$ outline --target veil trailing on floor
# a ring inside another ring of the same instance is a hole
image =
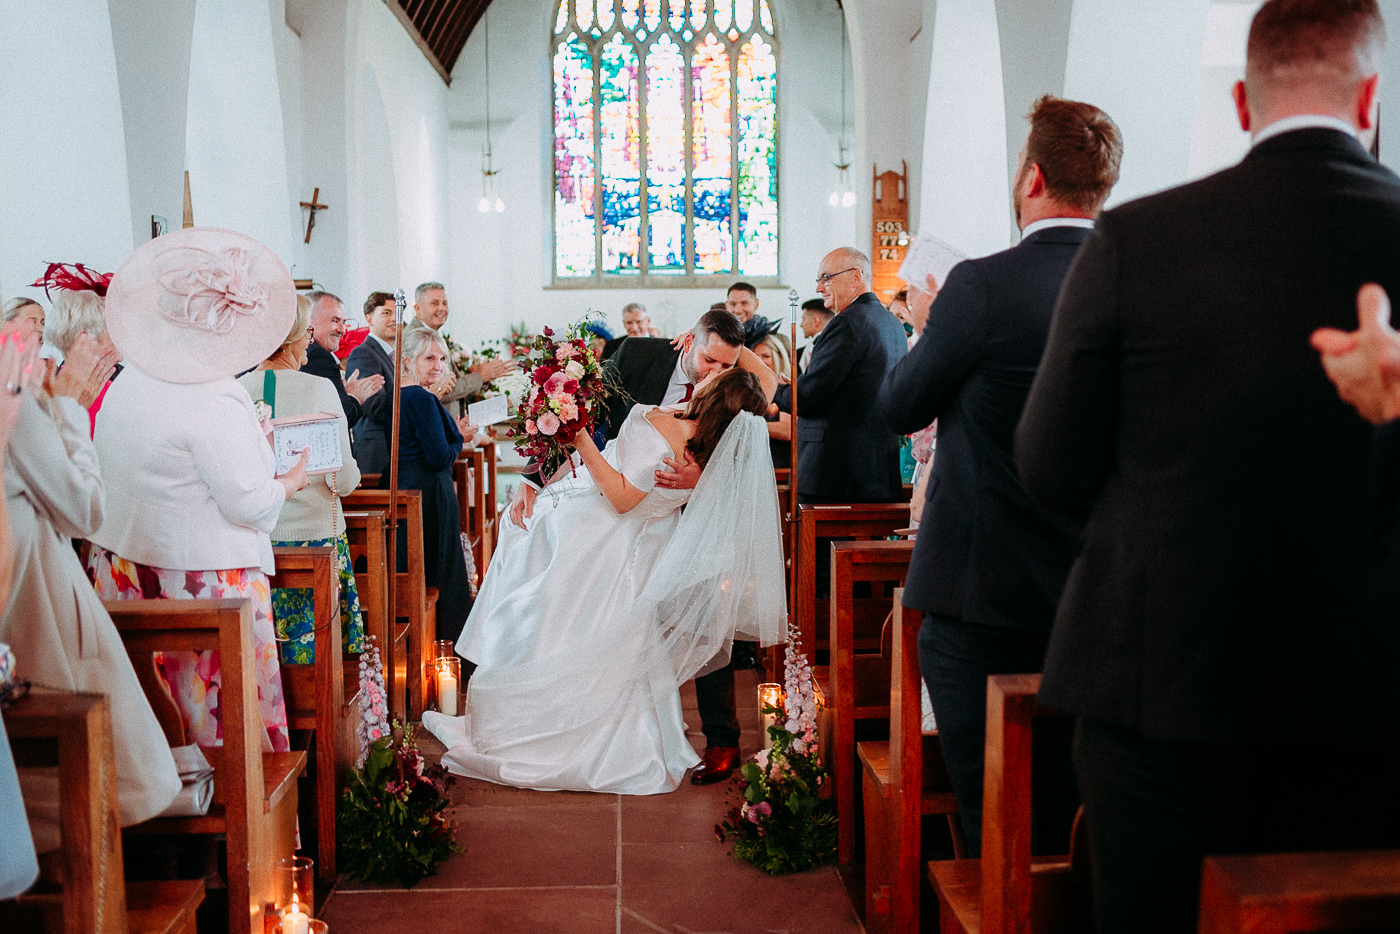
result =
[[[640,603],[655,605],[655,621],[661,636],[657,643],[679,683],[727,664],[734,638],[775,645],[785,639],[787,619],[780,517],[766,424],[762,418],[743,411],[733,419],[705,467],[675,531],[655,565]]]

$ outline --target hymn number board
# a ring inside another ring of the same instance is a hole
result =
[[[908,211],[906,184],[907,163],[902,163],[905,173],[890,171],[875,174],[873,182],[872,215],[873,231],[871,252],[873,289],[883,302],[888,304],[905,284],[897,276],[908,248],[909,236],[907,229]]]

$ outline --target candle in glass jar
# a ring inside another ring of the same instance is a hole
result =
[[[781,713],[785,700],[782,686],[774,683],[763,683],[758,686],[758,702],[760,714],[763,743],[763,749],[772,748],[772,738],[768,731],[770,727],[777,725],[781,722]],[[779,708],[779,713],[768,713],[763,710],[768,707]]]
[[[437,685],[440,712],[455,716],[458,708],[458,679],[454,676],[452,666],[442,665],[438,668]]]

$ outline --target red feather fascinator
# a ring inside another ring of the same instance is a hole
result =
[[[68,291],[91,290],[100,297],[105,297],[113,273],[99,273],[86,267],[80,263],[50,263],[45,273],[30,285],[33,287],[43,287],[48,298],[50,287]]]

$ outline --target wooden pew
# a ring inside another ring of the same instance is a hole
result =
[[[344,511],[348,545],[360,600],[367,640],[372,638],[385,666],[385,687],[392,715],[403,719],[407,713],[405,686],[394,682],[391,655],[393,631],[389,602],[389,575],[387,510],[377,507]],[[347,683],[346,694],[348,700],[358,688],[358,665],[346,672]]]
[[[214,802],[204,817],[156,818],[126,830],[130,833],[179,834],[221,834],[226,836],[229,931],[233,934],[261,934],[264,908],[275,900],[272,867],[277,860],[294,854],[298,776],[306,770],[306,752],[261,753],[265,730],[257,705],[257,688],[253,666],[252,605],[245,599],[216,600],[166,599],[103,602],[122,638],[137,674],[172,746],[185,745],[183,721],[153,662],[152,652],[218,650],[220,657],[223,745],[202,748],[215,770]]]
[[[829,554],[817,555],[817,538],[846,538],[858,540],[882,540],[908,524],[908,503],[882,503],[878,504],[799,504],[798,540],[795,551],[798,562],[797,591],[789,596],[799,628],[803,647],[814,665],[820,664],[818,655],[827,652],[826,632],[819,632],[815,621],[828,618],[829,610],[828,600],[816,598],[816,561],[829,561]],[[857,645],[865,652],[878,647],[878,634],[873,638],[862,638]]]
[[[832,542],[830,561],[831,597],[829,603],[829,629],[830,665],[825,672],[815,671],[831,713],[833,740],[828,761],[832,768],[839,829],[838,862],[846,866],[857,861],[857,784],[860,780],[856,754],[855,721],[890,717],[891,659],[876,648],[875,652],[857,652],[856,634],[874,631],[877,638],[890,606],[889,597],[854,597],[855,583],[903,586],[913,548],[913,541]]]
[[[1068,857],[1031,857],[1031,799],[1032,719],[1038,716],[1067,717],[1039,706],[1036,701],[1041,679],[1040,674],[990,675],[987,690],[987,723],[981,860],[931,861],[927,870],[939,902],[939,929],[942,934],[1057,934],[1089,930],[1092,926],[1090,881],[1082,818],[1077,820]]]
[[[421,719],[429,689],[429,675],[426,665],[436,633],[436,614],[437,588],[426,586],[422,493],[417,490],[399,490],[397,509],[400,520],[405,522],[406,569],[396,574],[394,617],[396,621],[388,655],[384,660],[386,669],[392,669],[395,687],[406,686],[408,691],[407,718],[413,720]],[[367,507],[388,509],[389,491],[360,488],[344,500],[346,510],[361,510]],[[395,562],[394,555],[385,555],[389,562]]]
[[[1327,931],[1400,931],[1400,851],[1370,851],[1329,852],[1207,857],[1203,864],[1199,934],[1308,934]]]
[[[22,698],[4,713],[6,729],[22,767],[57,766],[60,798],[62,889],[41,883],[17,900],[0,903],[0,926],[10,932],[62,930],[66,934],[157,932],[164,934],[195,934],[195,911],[204,898],[204,880],[123,883],[122,839],[117,827],[118,799],[109,701],[104,695],[36,691]]]
[[[315,661],[314,665],[281,664],[282,680],[290,730],[310,732],[314,742],[314,788],[313,805],[317,839],[316,876],[327,881],[336,880],[336,805],[343,772],[352,766],[357,753],[355,728],[357,713],[347,705],[342,630],[338,601],[338,582],[334,548],[329,546],[274,546],[275,571],[270,580],[273,588],[303,588],[313,590],[315,638]]]
[[[912,934],[920,930],[922,817],[934,814],[944,815],[951,833],[955,856],[960,859],[965,855],[965,844],[957,816],[957,805],[936,733],[922,732],[922,683],[917,652],[917,638],[923,614],[902,605],[903,588],[896,590],[893,601],[890,681],[889,740],[860,742],[857,749],[863,769],[866,859],[865,923],[867,931]]]
[[[495,442],[487,442],[469,451],[473,472],[473,527],[479,531],[479,537],[474,539],[474,557],[479,578],[483,580],[494,551],[497,532],[496,486],[497,482]]]

